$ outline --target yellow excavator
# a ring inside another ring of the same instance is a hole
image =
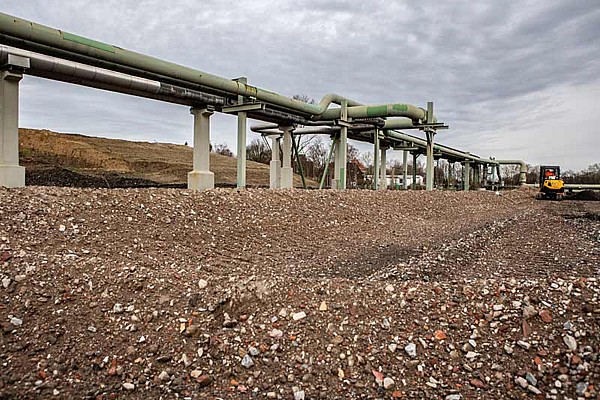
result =
[[[537,197],[539,199],[558,200],[562,200],[564,193],[564,183],[560,176],[560,166],[540,166],[540,177],[539,179],[540,191]]]

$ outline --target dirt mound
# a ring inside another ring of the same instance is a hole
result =
[[[525,196],[499,196],[491,192],[317,191],[223,190],[200,192],[166,189],[76,189],[31,187],[19,189],[0,189],[0,355],[0,398],[324,398],[501,399],[554,393],[561,398],[595,398],[600,377],[599,298],[597,234],[600,222],[593,219],[564,217],[599,213],[600,202],[538,202]]]
[[[20,162],[26,169],[27,184],[87,187],[184,187],[187,183],[187,174],[192,168],[192,149],[188,146],[163,143],[135,142],[123,140],[92,137],[75,134],[65,134],[42,130],[20,129]],[[211,169],[215,175],[215,185],[220,186],[232,186],[236,184],[237,160],[234,158],[212,153],[210,157]],[[248,161],[247,166],[247,182],[249,186],[260,187],[269,187],[269,165]],[[300,176],[295,175],[294,180],[295,186],[301,186]],[[318,186],[316,182],[308,180],[308,186]]]
[[[575,200],[594,201],[600,201],[600,191],[584,190],[571,195],[567,197],[571,200]]]

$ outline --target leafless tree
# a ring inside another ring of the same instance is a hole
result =
[[[246,149],[246,158],[249,160],[265,164],[269,164],[271,157],[271,149],[264,138],[254,138],[251,142]]]
[[[213,148],[215,153],[230,157],[232,157],[234,156],[233,152],[229,149],[227,145],[223,143],[219,144],[216,144]]]

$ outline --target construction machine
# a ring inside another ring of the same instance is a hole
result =
[[[538,199],[561,200],[564,194],[564,183],[560,176],[560,166],[540,166],[540,175],[539,179],[540,191],[537,197]]]

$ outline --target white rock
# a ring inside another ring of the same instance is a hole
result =
[[[190,376],[195,379],[201,376],[202,375],[202,371],[197,369],[192,371],[191,370]]]
[[[5,289],[8,288],[11,282],[11,279],[7,277],[6,277],[2,279],[2,285]]]
[[[282,331],[278,329],[274,329],[269,332],[269,336],[272,338],[281,338],[283,335],[283,331]]]
[[[164,370],[158,375],[159,380],[164,381],[168,381],[170,378],[169,374]]]
[[[393,285],[392,284],[388,284],[385,288],[385,291],[389,293],[394,292],[395,289]]]
[[[26,275],[16,275],[14,279],[15,279],[16,282],[20,282],[26,279]]]
[[[200,289],[204,289],[208,286],[208,282],[204,279],[200,279],[198,283],[199,290]]]
[[[524,389],[526,389],[529,385],[527,381],[527,380],[522,377],[515,377],[515,383],[522,387]]]
[[[297,321],[302,319],[306,317],[307,316],[305,312],[304,311],[300,311],[302,312],[294,313],[292,317],[294,321]]]
[[[571,351],[575,351],[577,348],[577,344],[576,339],[569,335],[565,335],[563,338],[563,340],[565,344]]]
[[[445,400],[459,400],[461,399],[461,395],[459,394],[454,394],[450,395],[447,395],[445,398]]]
[[[300,389],[298,388],[293,388],[295,389],[299,389],[297,390],[294,390],[294,400],[304,400],[305,398],[305,391],[303,390],[299,390]]]
[[[61,232],[65,232],[66,228],[66,226],[61,224],[60,226],[59,224],[59,231]]]
[[[322,301],[319,307],[319,310],[322,311],[327,311],[328,309],[328,307],[325,301]]]
[[[497,305],[493,305],[493,311],[502,311],[504,308],[505,307],[501,304],[495,304]]]
[[[253,366],[254,364],[254,362],[248,353],[243,358],[241,362],[242,366],[246,367],[244,368],[249,368]]]
[[[414,343],[410,343],[405,346],[405,350],[408,355],[413,358],[417,356],[416,346]]]
[[[394,353],[395,352],[397,348],[397,344],[396,343],[392,343],[388,345],[388,350],[389,348],[390,352]]]
[[[123,383],[123,388],[126,390],[131,391],[135,389],[135,385],[131,383],[125,382],[127,383]]]
[[[392,378],[388,377],[385,377],[383,383],[384,388],[387,390],[393,388],[395,384],[395,382]]]
[[[537,395],[541,394],[542,393],[539,389],[532,385],[528,385],[526,389],[533,393]]]
[[[468,353],[467,351],[466,358],[473,360],[471,359],[473,359],[477,357],[478,355],[479,357],[479,353],[474,352],[470,351]]]
[[[13,317],[10,319],[10,323],[15,326],[21,326],[23,324],[23,320],[19,318],[15,317]]]
[[[120,314],[124,312],[124,308],[122,304],[118,303],[114,304],[114,305],[112,310],[114,314]]]
[[[258,348],[251,346],[248,349],[249,354],[252,356],[258,356],[260,354],[260,350]]]
[[[527,342],[523,341],[519,341],[518,340],[517,345],[526,350],[529,350],[531,346],[531,344]]]

